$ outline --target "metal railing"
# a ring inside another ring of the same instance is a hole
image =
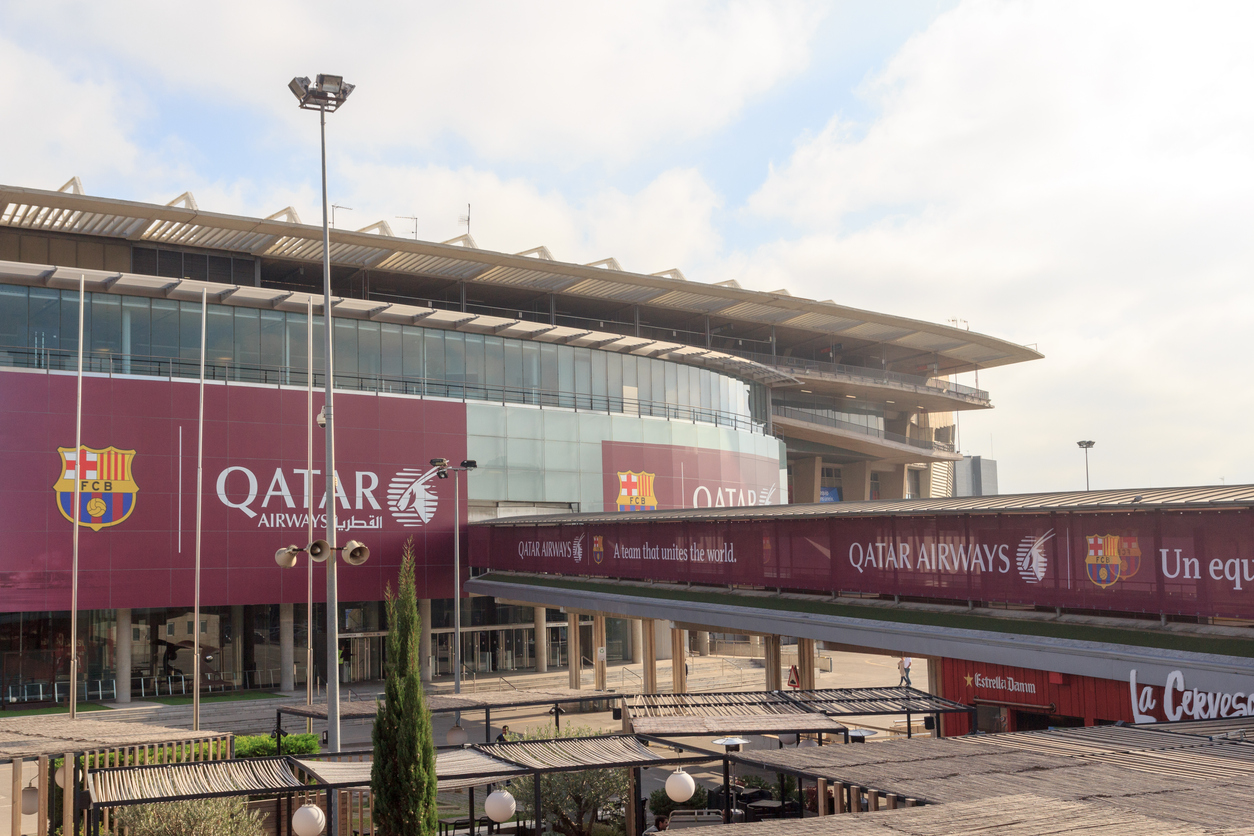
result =
[[[889,383],[918,387],[942,394],[958,395],[985,401],[990,399],[987,391],[949,381],[942,378],[931,378],[869,367],[853,366],[788,356],[782,356],[728,349],[729,353],[769,366],[786,369],[797,369],[843,376],[882,384]]]
[[[336,370],[335,377],[336,390],[400,394],[458,400],[527,405],[590,412],[652,417],[708,424],[764,434],[766,425],[747,416],[713,409],[614,396],[556,391],[533,387],[524,387],[343,371]],[[84,356],[84,372],[96,375],[153,377],[171,379],[199,378],[199,360],[95,352]],[[214,361],[205,364],[205,379],[216,382],[238,382],[279,386],[306,386],[308,376],[304,369]],[[57,371],[74,371],[78,354],[72,351],[0,345],[0,366]],[[324,386],[325,374],[314,372],[314,389]]]
[[[776,416],[831,427],[837,429],[858,433],[879,439],[930,451],[953,452],[953,444],[913,438],[907,436],[841,420],[828,415],[788,406],[772,405],[772,413]]]

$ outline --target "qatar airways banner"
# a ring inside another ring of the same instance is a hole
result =
[[[772,505],[781,503],[779,459],[723,450],[683,446],[602,441],[605,509],[624,511],[663,510],[706,507],[715,508],[751,505]]]
[[[1254,531],[1248,511],[1025,515],[969,514],[942,517],[842,516],[780,520],[633,522],[540,527],[483,525],[472,529],[472,561],[496,569],[719,584],[738,584],[818,591],[841,591],[1108,610],[1254,618]]]
[[[68,610],[73,522],[77,517],[80,541],[80,608],[189,606],[193,601],[196,511],[198,383],[193,381],[84,377],[82,446],[75,450],[75,377],[37,373],[0,372],[0,525],[6,544],[0,555],[0,611]],[[307,467],[308,412],[306,391],[239,384],[205,386],[201,602],[206,605],[305,602],[307,573],[304,555],[294,569],[279,569],[272,556],[279,547],[308,543],[308,501],[313,493],[316,537],[325,537],[325,440],[320,428],[315,432],[313,475]],[[356,539],[368,545],[372,556],[364,566],[338,565],[340,601],[381,601],[387,581],[394,585],[405,539],[414,537],[420,597],[452,596],[453,479],[439,480],[428,460],[438,457],[460,462],[466,456],[465,407],[461,404],[373,394],[337,393],[335,405],[338,543]],[[325,600],[325,564],[315,564],[315,598]],[[74,508],[75,480],[80,480],[80,504]],[[322,407],[321,394],[315,394],[315,411]],[[464,522],[466,484],[462,481]]]

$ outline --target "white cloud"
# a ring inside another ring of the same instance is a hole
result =
[[[114,4],[45,3],[8,11],[13,20],[63,49],[130,67],[147,88],[162,87],[187,106],[219,107],[225,102],[245,103],[261,113],[281,113],[286,125],[299,118],[286,85],[288,78],[323,69],[342,73],[359,87],[340,122],[353,143],[412,151],[445,142],[464,143],[486,158],[576,165],[588,161],[628,162],[664,145],[707,134],[737,117],[746,103],[805,68],[818,11],[802,0],[779,3],[729,2],[598,4],[567,2],[402,3],[352,7],[330,2],[224,2],[191,11],[186,5],[134,1]]]
[[[1248,91],[1254,60],[1245,40],[1254,9],[1242,4],[1192,5],[1186,10],[1125,3],[1001,2],[966,2],[909,42],[863,91],[879,114],[869,125],[850,125],[837,115],[820,134],[801,140],[791,160],[773,172],[748,204],[749,216],[792,223],[798,234],[728,260],[728,269],[762,290],[786,283],[799,293],[938,321],[961,315],[977,330],[1040,346],[1047,360],[982,375],[1000,408],[964,421],[976,453],[991,431],[1005,490],[1075,488],[1084,475],[1068,453],[1080,437],[1097,439],[1103,468],[1094,472],[1094,486],[1254,481],[1254,451],[1233,439],[1237,416],[1254,410],[1254,395],[1243,385],[1254,251],[1247,226],[1254,185],[1254,102]]]

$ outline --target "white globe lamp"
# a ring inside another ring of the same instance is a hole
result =
[[[818,745],[817,741],[811,738],[807,738],[800,741],[799,747],[817,747]]]
[[[680,767],[666,781],[665,788],[668,798],[677,803],[682,803],[691,799],[695,793],[696,785],[694,779]]]
[[[448,732],[446,738],[447,744],[451,746],[460,746],[465,745],[468,741],[468,732],[459,724],[455,724]]]
[[[798,737],[796,734],[786,733],[779,734],[780,743],[786,746],[790,746],[795,745],[798,741]]]
[[[504,790],[497,790],[489,794],[484,804],[485,813],[495,822],[499,824],[506,822],[513,817],[516,811],[516,802],[512,794]]]
[[[23,815],[33,815],[37,813],[39,808],[39,790],[33,786],[28,786],[22,790],[21,799],[21,807]]]
[[[313,805],[303,805],[294,813],[292,820],[292,832],[297,836],[318,836],[323,832],[326,822],[326,817],[321,808]]]
[[[67,770],[73,768],[72,764],[67,763],[55,771],[55,781],[58,787],[64,789],[67,782],[66,777],[68,773]]]

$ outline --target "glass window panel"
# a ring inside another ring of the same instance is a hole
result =
[[[380,331],[379,323],[359,321],[357,325],[358,335],[358,372],[363,378],[368,377],[377,379],[382,369]],[[372,380],[371,389],[376,384]]]
[[[565,407],[573,407],[575,403],[574,393],[575,389],[575,372],[574,349],[568,346],[558,346],[558,383],[557,387],[558,397],[558,404]]]
[[[664,362],[656,359],[650,359],[648,363],[650,368],[652,393],[649,414],[666,414],[662,406],[667,401],[666,376]],[[658,409],[653,408],[653,404],[658,404]]]
[[[712,408],[711,393],[711,372],[707,369],[702,369],[699,374],[700,396],[700,405],[702,409],[708,410]]]
[[[541,377],[540,388],[544,397],[559,390],[559,369],[558,346],[550,344],[540,344]]]
[[[679,403],[677,376],[678,367],[674,364],[661,361],[665,372],[665,404],[674,405]]]
[[[180,317],[180,303],[172,300],[154,299],[151,303],[151,326],[152,354],[157,357],[168,358],[178,358],[180,354],[180,339],[179,335]]]
[[[504,356],[505,396],[508,401],[519,401],[526,386],[523,369],[523,344],[518,340],[505,339],[503,342]]]
[[[521,347],[522,375],[523,385],[526,392],[526,403],[538,403],[537,391],[542,387],[543,373],[542,369],[543,363],[540,350],[542,345],[532,342],[522,342]],[[554,364],[554,376],[556,373],[556,368]]]
[[[282,311],[262,310],[260,314],[260,364],[265,371],[263,381],[271,383],[281,382],[286,383],[290,380],[287,371],[292,367],[292,359],[287,353],[285,334],[286,315]]]
[[[606,362],[606,391],[609,401],[608,408],[613,411],[622,412],[623,382],[623,356],[616,353],[603,352]]]
[[[590,397],[592,393],[591,350],[586,348],[573,348],[574,370],[574,390],[578,397],[577,402],[580,407],[587,408],[590,404]]]
[[[157,253],[157,275],[168,278],[183,278],[182,261],[182,253],[160,249]]]
[[[261,379],[259,372],[260,360],[260,311],[256,309],[244,308],[225,309],[234,314],[234,379],[257,382]],[[211,311],[216,312],[218,306],[212,306]]]
[[[690,407],[692,404],[691,392],[689,387],[690,367],[683,365],[676,366],[677,390],[678,397],[676,402],[683,407]]]
[[[630,356],[625,358],[625,375],[624,386],[628,386],[628,369],[635,373],[629,376],[638,378],[634,381],[637,386],[637,399],[642,404],[652,400],[652,381],[650,359]]]
[[[424,329],[411,326],[403,326],[402,331],[403,374],[407,378],[421,379],[427,376],[423,360],[423,347]]]
[[[132,368],[132,358],[143,361],[152,355],[150,299],[145,298],[122,297],[121,349],[124,356],[122,373],[142,373],[147,374],[160,373],[147,364],[137,368]]]
[[[484,382],[491,390],[487,395],[492,399],[498,399],[502,396],[501,389],[505,383],[505,339],[489,335],[485,340]],[[515,383],[518,378],[514,378]]]
[[[61,314],[60,329],[61,336],[60,347],[66,352],[76,352],[78,347],[77,343],[79,307],[78,302],[79,296],[77,290],[62,290],[61,295],[60,316]],[[91,343],[91,318],[92,310],[89,300],[84,309],[83,328],[85,347],[89,347]],[[69,367],[73,367],[77,361],[71,358],[66,361]],[[86,299],[90,300],[90,294]]]
[[[397,324],[381,324],[380,328],[381,374],[390,381],[402,377],[403,350],[402,345],[402,326]]]
[[[0,284],[0,349],[8,347],[18,348],[27,346],[28,318],[28,288]]]
[[[215,379],[221,379],[219,374],[232,364],[234,357],[234,318],[232,309],[226,306],[212,304],[208,306],[206,328],[206,365],[211,364],[225,368],[211,372],[206,369],[206,376],[213,374]]]
[[[37,349],[54,352],[63,347],[60,343],[60,317],[61,295],[59,291],[45,288],[30,288],[29,293],[29,336],[25,342]]]
[[[313,321],[313,348],[315,377],[325,372],[326,340],[325,333],[326,329],[325,318],[319,314],[315,314]],[[317,379],[314,386],[318,385]]]
[[[465,334],[465,363],[466,397],[482,399],[485,395],[484,386],[486,381],[485,370],[485,344],[483,335],[475,334]]]
[[[445,377],[449,382],[459,384],[449,387],[449,397],[464,397],[464,390],[462,386],[466,379],[466,358],[465,335],[458,332],[445,332]]]
[[[729,409],[730,393],[730,378],[720,375],[719,378],[719,401],[718,408],[720,412],[727,413],[731,410]]]
[[[111,355],[121,353],[121,297],[98,293],[88,294],[93,324],[90,346],[92,353]],[[105,370],[109,367],[96,365],[97,370]]]
[[[424,346],[427,387],[427,392],[432,395],[443,396],[447,393],[447,388],[442,384],[446,380],[445,371],[444,332],[432,329],[424,329]]]
[[[332,317],[333,327],[333,340],[334,374],[337,378],[337,386],[344,386],[348,388],[359,388],[356,379],[349,381],[348,376],[356,377],[358,370],[358,334],[356,321],[342,318],[338,319]],[[343,380],[339,379],[340,375],[346,376]]]
[[[290,371],[287,381],[292,385],[308,385],[307,375],[308,359],[308,318],[306,313],[286,313],[285,321],[286,337],[285,354]]]

